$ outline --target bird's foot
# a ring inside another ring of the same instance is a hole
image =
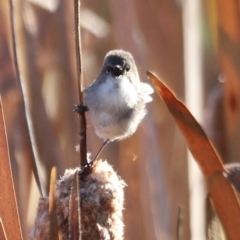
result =
[[[87,106],[83,106],[83,105],[76,104],[75,106],[76,108],[72,111],[79,113],[77,114],[82,114],[87,111],[89,110]]]
[[[93,165],[93,161],[92,161],[88,163],[84,165],[84,166],[80,172],[79,174],[82,181],[84,178],[84,177],[88,175],[91,171],[92,165]]]

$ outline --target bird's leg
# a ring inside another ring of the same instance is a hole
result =
[[[92,163],[96,160],[104,148],[110,141],[108,138],[107,140],[105,140],[101,147],[94,158],[91,162]]]
[[[77,114],[82,114],[87,111],[89,110],[87,106],[83,106],[83,105],[76,104],[75,107],[77,108],[72,111],[79,113]]]
[[[110,141],[108,138],[107,141],[106,139],[97,153],[94,159],[90,162],[85,165],[80,173],[80,178],[83,179],[84,179],[84,177],[90,173],[91,169],[91,168],[93,164],[96,160],[104,148]]]

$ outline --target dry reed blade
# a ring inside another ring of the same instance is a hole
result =
[[[58,233],[58,224],[57,220],[56,203],[56,191],[55,187],[56,181],[57,171],[56,167],[53,167],[51,172],[50,183],[49,200],[49,208],[50,222],[50,226],[49,239],[58,240],[59,240]]]
[[[69,228],[70,240],[81,240],[81,213],[80,204],[79,185],[79,176],[78,171],[76,171],[73,178],[71,192],[69,203]]]
[[[7,240],[6,234],[5,231],[2,220],[0,217],[0,239],[3,240]]]
[[[221,161],[203,130],[183,103],[177,99],[173,92],[151,72],[147,72],[148,77],[151,79],[158,93],[165,103],[185,138],[189,149],[200,167],[206,179],[209,183],[209,195],[216,211],[222,223],[228,238],[232,240],[240,240],[240,229],[235,226],[240,226],[240,206],[234,191],[229,181],[223,175],[224,168]]]
[[[0,160],[1,158],[0,165],[0,180],[1,184],[0,191],[0,217],[4,225],[8,240],[22,240],[22,234],[20,225],[18,212],[16,200],[14,187],[13,183],[11,167],[9,156],[8,147],[5,129],[5,125],[3,116],[2,107],[2,102],[0,102]]]

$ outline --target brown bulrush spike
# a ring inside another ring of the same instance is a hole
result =
[[[80,180],[80,185],[79,189],[80,193],[81,217],[81,234],[82,240],[123,240],[123,233],[124,225],[122,219],[122,215],[124,200],[124,192],[123,190],[126,185],[115,172],[111,166],[105,161],[100,160],[93,163],[92,170],[83,180]],[[74,180],[75,173],[77,169],[68,169],[63,176],[56,184],[56,201],[58,225],[61,232],[62,238],[64,240],[69,239],[69,205],[72,183]],[[37,214],[34,227],[30,234],[30,240],[48,240],[49,226],[49,211],[48,213],[49,197],[44,198],[40,198],[38,203]]]

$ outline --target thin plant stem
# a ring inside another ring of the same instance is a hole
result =
[[[83,73],[82,69],[81,50],[81,44],[80,23],[80,0],[74,0],[74,5],[75,25],[75,37],[76,53],[77,73],[78,88],[79,100],[79,104],[80,106],[84,106],[83,95],[82,91],[83,87]],[[80,166],[83,168],[87,163],[87,154],[86,133],[86,120],[84,111],[80,113],[79,114],[79,123],[80,133],[79,131],[80,139]]]

